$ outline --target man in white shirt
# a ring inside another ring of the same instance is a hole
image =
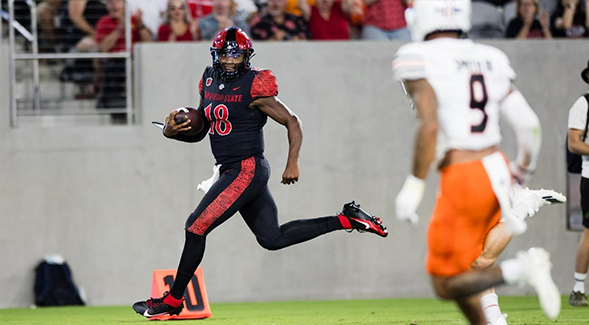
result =
[[[587,275],[589,263],[589,146],[585,134],[586,130],[589,104],[589,93],[578,98],[569,111],[568,130],[568,148],[570,152],[578,155],[582,155],[581,190],[581,204],[583,216],[583,223],[584,229],[583,234],[577,249],[574,277],[574,286],[571,294],[569,298],[569,305],[579,307],[587,307],[588,305],[584,286]],[[585,83],[589,83],[589,61],[588,66],[582,71],[581,76]]]

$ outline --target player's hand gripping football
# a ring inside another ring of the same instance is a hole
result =
[[[163,132],[166,137],[170,138],[181,132],[187,131],[191,129],[190,124],[190,120],[186,119],[182,124],[176,124],[174,117],[178,114],[178,110],[173,110],[165,119],[165,126]]]
[[[395,205],[397,218],[401,221],[408,222],[415,226],[418,222],[419,218],[416,211],[422,199],[425,188],[425,181],[418,178],[412,175],[409,175],[406,180],[401,190],[396,198]]]
[[[297,182],[299,178],[299,172],[300,174],[299,168],[297,163],[287,163],[287,166],[285,167],[285,171],[283,172],[282,179],[281,183],[286,185],[293,184]]]

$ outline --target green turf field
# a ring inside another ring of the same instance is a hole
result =
[[[211,304],[213,319],[186,321],[167,321],[172,324],[245,325],[296,325],[319,324],[324,325],[399,324],[413,325],[436,324],[466,324],[453,304],[432,299],[388,299],[382,300],[307,301],[250,303],[221,303]],[[115,307],[72,307],[25,309],[0,309],[0,324],[30,325],[39,324],[91,324],[160,324],[161,322],[151,322],[134,313],[130,306],[119,306]],[[508,320],[511,325],[530,325],[547,324],[570,325],[589,324],[589,308],[573,308],[568,306],[567,297],[563,296],[563,309],[559,318],[555,321],[550,320],[540,311],[536,297],[499,297],[503,312],[508,314]]]

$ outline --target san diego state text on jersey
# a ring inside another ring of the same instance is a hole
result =
[[[267,116],[257,108],[250,106],[252,102],[258,98],[276,96],[278,92],[278,86],[274,74],[269,70],[251,69],[235,79],[223,82],[217,72],[211,67],[207,67],[199,83],[199,89],[203,104],[202,108],[206,117],[210,122],[209,136],[211,143],[211,147],[217,163],[223,164],[238,161],[253,156],[262,154],[264,150],[263,127],[267,120]]]

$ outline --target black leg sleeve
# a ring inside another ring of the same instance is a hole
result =
[[[248,226],[255,235],[258,242],[261,246],[269,250],[277,250],[312,239],[318,236],[337,230],[344,229],[336,216],[325,217],[310,219],[295,220],[280,226],[278,222],[278,213],[276,205],[268,188],[256,199],[251,201],[240,210],[240,213],[246,222]]]
[[[182,297],[193,275],[203,258],[204,254],[206,237],[193,234],[192,232],[186,231],[186,237],[185,244],[180,261],[174,283],[170,291],[170,293],[174,298],[179,299]]]

